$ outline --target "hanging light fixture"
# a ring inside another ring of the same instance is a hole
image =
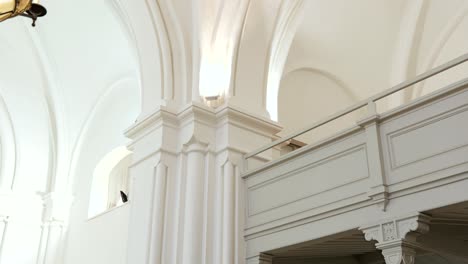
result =
[[[18,16],[23,16],[31,18],[33,21],[32,26],[35,26],[36,18],[44,16],[48,13],[47,12],[46,8],[39,4],[37,0],[0,0],[0,22],[13,17]]]

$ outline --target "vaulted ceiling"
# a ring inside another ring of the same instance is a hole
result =
[[[2,129],[0,136],[1,155],[12,157],[6,166],[14,166],[0,176],[5,181],[3,185],[35,190],[46,190],[54,185],[51,175],[59,174],[66,175],[78,144],[95,112],[99,110],[99,103],[120,83],[129,81],[134,93],[139,94],[138,79],[138,66],[132,44],[126,30],[114,9],[112,0],[106,1],[83,0],[78,2],[67,0],[49,0],[41,2],[48,8],[48,15],[38,20],[35,28],[31,27],[31,22],[28,18],[19,17],[5,21],[0,24],[0,111],[5,118],[0,121]],[[134,119],[138,113],[139,105],[129,99],[127,107],[134,108],[129,114]],[[34,168],[35,178],[28,177],[32,172],[29,168]],[[122,131],[116,131],[121,137]]]

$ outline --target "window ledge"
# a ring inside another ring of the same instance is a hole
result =
[[[119,209],[124,207],[129,206],[130,202],[129,200],[128,202],[115,206],[111,208],[109,208],[102,212],[90,217],[86,220],[88,222],[98,218],[104,215]]]

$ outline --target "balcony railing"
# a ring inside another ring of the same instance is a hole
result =
[[[244,159],[247,161],[248,159],[273,148],[288,141],[329,123],[337,119],[366,106],[368,110],[368,114],[371,115],[377,114],[376,101],[380,100],[386,97],[403,90],[411,86],[427,79],[433,76],[446,71],[458,65],[468,61],[468,53],[467,53],[433,69],[417,76],[396,86],[381,92],[365,100],[363,100],[322,120],[304,129],[277,140],[269,144],[244,155]]]

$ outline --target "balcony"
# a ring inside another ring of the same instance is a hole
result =
[[[357,230],[382,219],[391,219],[417,212],[425,212],[468,200],[468,77],[439,90],[391,110],[378,114],[375,105],[376,101],[468,60],[467,54],[398,86],[368,99],[306,129],[244,156],[249,160],[254,160],[256,156],[306,132],[319,127],[356,110],[367,107],[368,114],[355,125],[324,140],[302,147],[275,160],[245,170],[242,176],[245,182],[246,198],[245,238],[247,243],[247,259],[256,264],[261,253],[287,252],[287,248],[342,233],[354,236],[364,235]]]

